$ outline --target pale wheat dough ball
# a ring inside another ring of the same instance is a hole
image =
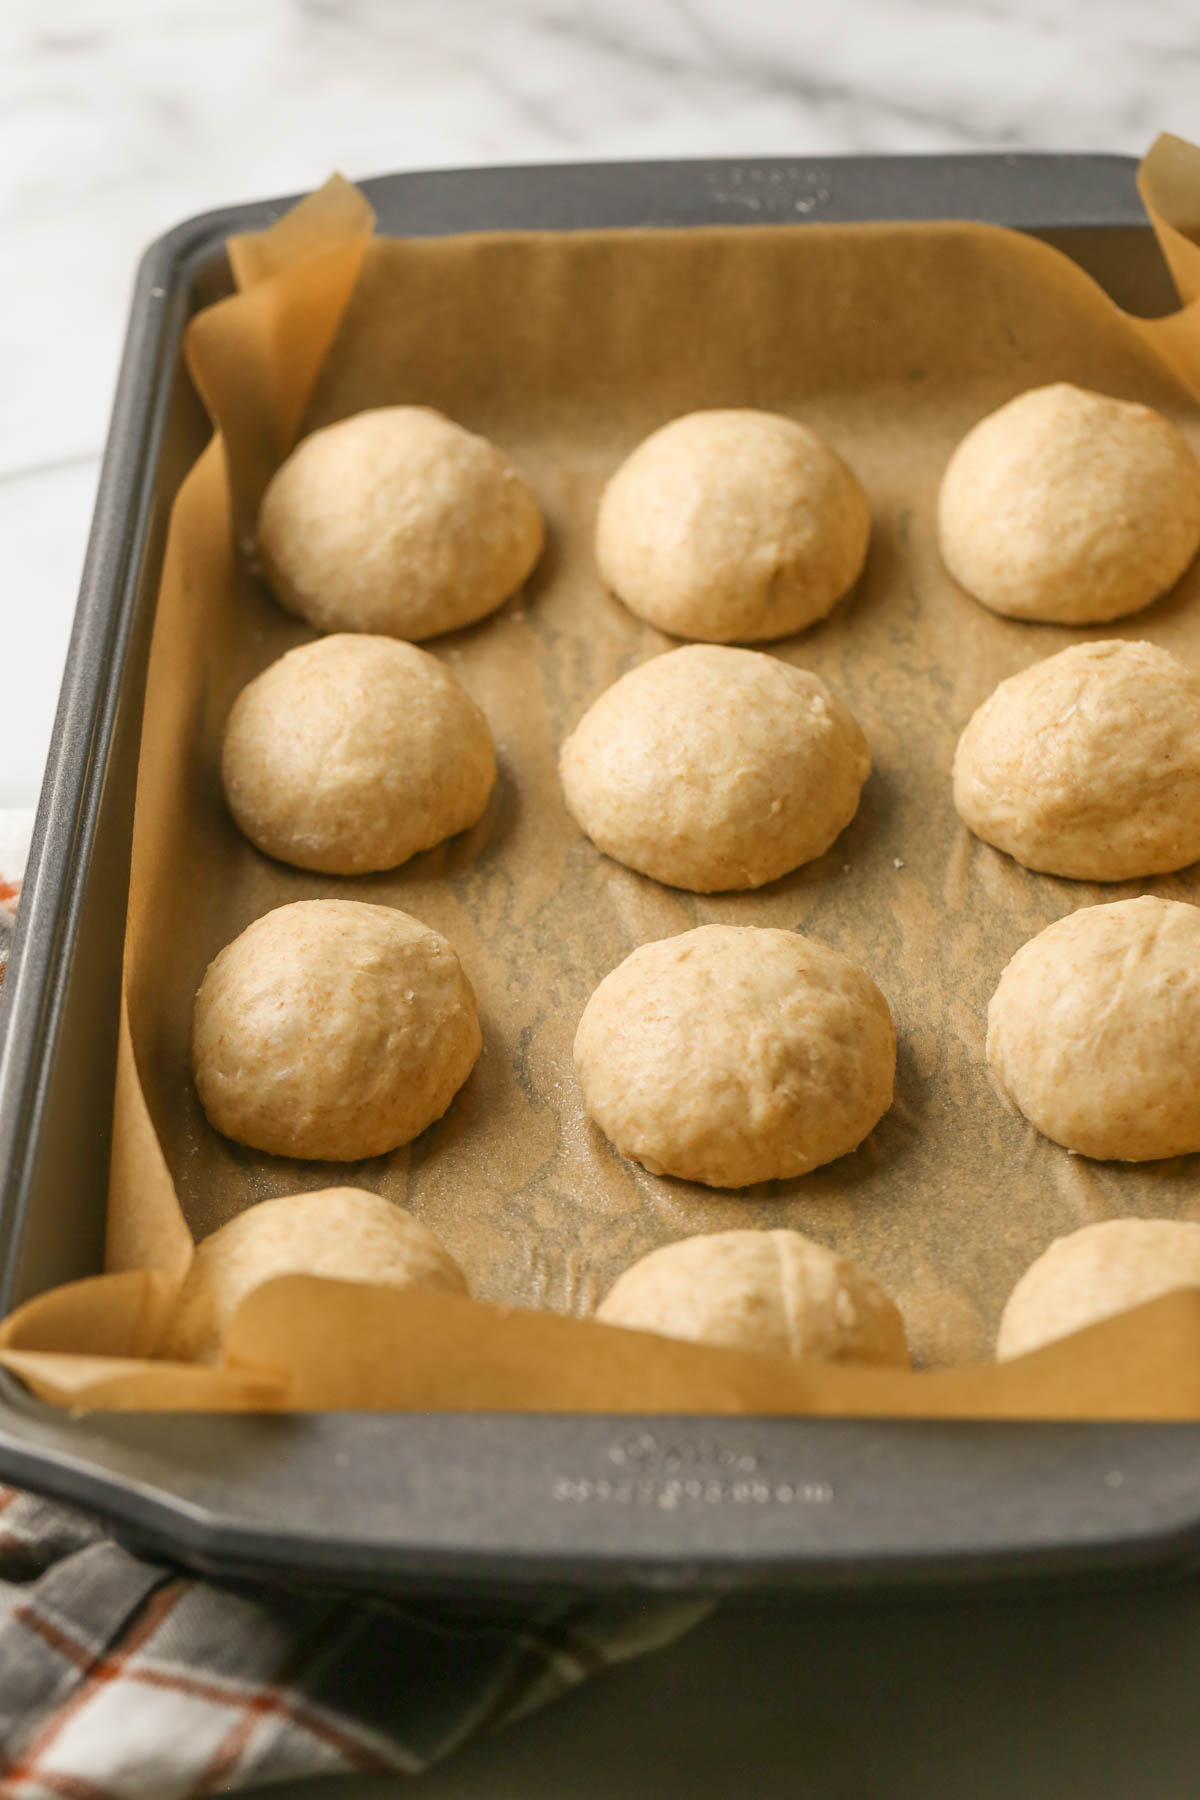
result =
[[[1091,1158],[1130,1161],[1154,1160],[1200,1150],[1200,907],[1147,896],[1078,910],[1039,933],[1015,954],[1003,974],[988,1009],[987,1060],[1001,1085],[1029,1121],[1052,1140]]]
[[[654,1173],[727,1188],[801,1175],[856,1148],[892,1103],[896,1037],[886,1002],[869,977],[849,959],[818,941],[775,929],[710,925],[640,947],[602,981],[587,1003],[573,1046],[586,1110],[618,1150]]]
[[[208,1120],[225,1135],[263,1151],[296,1158],[348,1161],[384,1154],[410,1141],[444,1113],[478,1057],[481,1041],[473,992],[451,945],[437,932],[397,909],[339,899],[288,904],[263,915],[221,951],[207,969],[195,1003],[191,1051],[196,1084]]]
[[[500,449],[426,406],[391,406],[366,411],[311,434],[300,443],[269,482],[258,517],[258,547],[266,577],[281,604],[322,631],[364,631],[418,641],[471,623],[491,612],[521,585],[538,559],[545,534],[537,502],[524,476]]]
[[[689,1238],[655,1250],[623,1272],[598,1308],[595,1317],[605,1323],[703,1343],[819,1361],[906,1365],[909,1361],[902,1315],[882,1287],[852,1262],[793,1230],[735,1230]]]
[[[1200,678],[1168,652],[1145,642],[1109,641],[1076,645],[1003,681],[970,720],[959,742],[953,765],[954,802],[961,818],[981,838],[1029,868],[1060,876],[1093,881],[1122,881],[1179,869],[1200,859]]]
[[[861,573],[871,531],[868,501],[852,471],[815,432],[781,415],[748,410],[720,410],[688,414],[655,431],[622,464],[604,490],[597,521],[596,558],[604,581],[634,613],[674,635],[718,642],[767,640],[793,633],[826,616]]]
[[[464,1275],[434,1233],[405,1210],[365,1190],[343,1187],[283,1196],[254,1204],[200,1243],[178,1296],[163,1354],[181,1360],[212,1361],[218,1356],[225,1331],[242,1300],[257,1287],[279,1276],[301,1274],[403,1287],[413,1285],[460,1294],[468,1292]]]
[[[290,651],[249,684],[236,699],[225,730],[221,773],[227,802],[238,825],[258,848],[285,862],[326,873],[349,875],[392,868],[474,823],[485,808],[495,777],[495,752],[486,719],[449,672],[430,654],[390,638],[342,633]]]
[[[945,471],[939,497],[939,535],[943,558],[953,577],[991,610],[1011,617],[1074,624],[1106,622],[1142,609],[1178,581],[1200,545],[1200,469],[1183,433],[1153,409],[1060,383],[1023,393],[977,424],[959,444]]]
[[[761,653],[697,644],[657,657],[626,674],[597,699],[562,748],[560,768],[567,804],[574,818],[597,846],[620,862],[665,883],[698,892],[755,888],[822,854],[852,819],[871,765],[866,739],[849,709],[817,676]]]
[[[1015,1357],[1181,1287],[1200,1286],[1200,1223],[1123,1218],[1090,1225],[1054,1241],[1017,1282],[1004,1308],[995,1353],[1002,1360]]]

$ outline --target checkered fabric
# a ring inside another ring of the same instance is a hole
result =
[[[203,1581],[132,1555],[82,1514],[0,1487],[0,1795],[5,1800],[180,1800],[305,1776],[375,1772],[416,1773],[476,1736],[496,1728],[617,1662],[665,1645],[691,1626],[707,1609],[691,1604],[533,1605],[354,1599],[331,1593]]]
[[[12,940],[21,883],[0,879],[0,984],[3,980]]]
[[[2,984],[12,941],[17,909],[33,823],[33,812],[28,809],[0,809],[0,982]]]
[[[690,1604],[541,1605],[353,1599],[334,1593],[202,1580],[131,1554],[85,1515],[0,1485],[0,1800],[180,1800],[308,1776],[373,1772],[414,1773],[611,1665],[663,1646],[686,1631],[708,1608]],[[0,813],[0,981],[7,958],[29,828],[29,816]]]

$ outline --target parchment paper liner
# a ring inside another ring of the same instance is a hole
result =
[[[230,243],[238,294],[199,315],[188,332],[188,362],[219,430],[182,487],[173,514],[151,658],[138,789],[114,1123],[107,1274],[37,1297],[3,1325],[1,1359],[45,1399],[79,1408],[377,1408],[1100,1418],[1200,1418],[1200,1292],[1174,1294],[1005,1367],[979,1366],[1011,1282],[1055,1234],[1115,1213],[1198,1217],[1192,1158],[1132,1169],[1068,1158],[1006,1109],[982,1070],[982,1012],[1000,969],[1020,941],[1074,907],[1145,890],[1200,900],[1195,873],[1107,889],[1031,875],[969,838],[953,818],[947,774],[957,730],[998,679],[1082,636],[1141,636],[1200,657],[1199,575],[1138,618],[1086,634],[997,620],[956,591],[939,566],[931,532],[936,481],[951,446],[982,412],[1041,380],[1068,379],[1161,406],[1196,439],[1200,375],[1200,152],[1164,137],[1142,165],[1142,194],[1185,306],[1162,321],[1124,316],[1063,256],[1021,235],[972,225],[723,229],[666,233],[503,234],[417,243],[370,241],[370,208],[338,177],[266,233]],[[790,409],[827,432],[861,474],[876,512],[872,554],[860,590],[821,627],[773,649],[826,675],[853,704],[877,765],[856,822],[825,858],[755,896],[685,897],[615,867],[582,840],[563,811],[553,769],[558,740],[598,690],[668,642],[602,592],[589,557],[595,493],[620,456],[657,422],[700,405]],[[550,518],[550,549],[530,587],[491,620],[434,645],[486,707],[501,748],[502,781],[480,826],[391,876],[336,883],[271,865],[240,840],[220,804],[215,754],[232,694],[305,632],[257,589],[241,555],[263,486],[302,428],[397,399],[434,404],[510,447],[534,480]],[[803,1180],[730,1196],[652,1178],[613,1155],[581,1116],[568,1047],[586,992],[635,943],[712,919],[807,928],[857,955],[889,994],[903,1042],[896,1107],[858,1154]],[[257,1157],[208,1130],[185,1073],[190,998],[212,953],[267,906],[322,893],[391,901],[448,931],[479,990],[488,1053],[445,1119],[408,1150],[347,1170]],[[939,1367],[912,1374],[796,1365],[605,1329],[578,1319],[621,1268],[656,1242],[736,1224],[795,1224],[872,1266],[903,1303],[919,1356]],[[238,1313],[220,1369],[173,1365],[152,1357],[195,1239],[254,1199],[350,1179],[410,1205],[436,1228],[470,1274],[477,1302],[294,1277],[261,1288]]]

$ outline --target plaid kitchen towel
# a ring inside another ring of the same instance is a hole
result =
[[[672,1642],[708,1610],[702,1603],[501,1605],[349,1598],[335,1594],[203,1581],[129,1553],[83,1515],[10,1489],[0,1489],[0,1794],[7,1800],[180,1800],[305,1776],[370,1772],[417,1773],[470,1739],[506,1723],[609,1666]]]
[[[176,1567],[144,1560],[115,1542],[96,1521],[72,1510],[0,1485],[0,1800],[180,1800],[308,1776],[372,1772],[417,1773],[474,1737],[512,1721],[593,1674],[675,1640],[709,1610],[705,1603],[487,1603],[352,1598],[324,1591],[195,1579]],[[7,953],[28,837],[28,815],[0,814],[0,979]]]
[[[0,982],[2,982],[11,943],[21,885],[33,823],[33,811],[0,809]]]

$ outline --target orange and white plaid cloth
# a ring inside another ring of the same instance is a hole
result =
[[[416,1601],[197,1579],[177,1567],[145,1561],[116,1543],[97,1522],[80,1513],[0,1485],[0,1800],[183,1800],[307,1776],[376,1772],[417,1773],[466,1742],[511,1721],[603,1669],[671,1642],[707,1611],[705,1604]],[[26,834],[0,811],[0,979],[7,957]]]
[[[350,1598],[332,1593],[203,1580],[132,1555],[85,1515],[0,1487],[0,1793],[4,1800],[181,1800],[306,1776],[378,1772],[412,1774],[608,1667],[673,1641],[704,1613],[703,1604],[502,1604]]]

